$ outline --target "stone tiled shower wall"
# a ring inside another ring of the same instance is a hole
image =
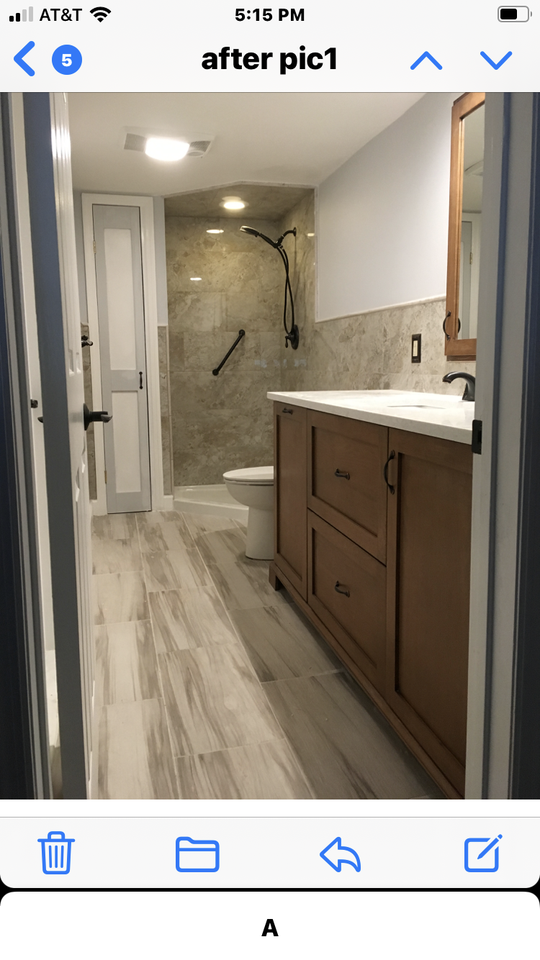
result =
[[[167,269],[169,309],[169,355],[175,485],[221,483],[223,471],[271,463],[273,459],[272,411],[265,393],[281,387],[281,321],[284,273],[280,258],[265,242],[239,232],[242,219],[207,220],[203,218],[166,216]],[[246,335],[216,378],[212,373],[236,338],[239,329],[245,329]],[[279,235],[279,223],[249,219],[249,223],[261,232],[272,237]],[[218,227],[225,231],[219,235],[208,235],[205,230]]]
[[[441,378],[452,369],[475,373],[475,362],[450,363],[445,359],[442,325],[445,314],[445,299],[391,308],[315,324],[315,241],[310,235],[315,233],[313,198],[308,197],[297,205],[282,223],[283,230],[296,225],[298,231],[296,257],[290,260],[294,267],[293,282],[301,340],[299,349],[295,352],[282,348],[282,390],[364,389],[403,389],[416,391],[459,394],[463,392],[463,381],[444,385]],[[420,364],[411,364],[411,334],[422,333],[422,360]]]
[[[284,274],[280,259],[265,242],[239,233],[240,220],[208,221],[202,218],[166,217],[169,312],[169,352],[174,485],[220,483],[224,470],[273,462],[272,405],[265,397],[268,390],[365,389],[397,389],[460,394],[464,383],[442,384],[442,376],[451,369],[475,373],[475,362],[448,363],[444,355],[442,323],[445,315],[445,299],[401,306],[315,324],[315,238],[314,195],[302,199],[281,222],[248,221],[260,231],[272,237],[296,226],[297,238],[288,237],[283,241],[289,255],[296,313],[301,339],[299,350],[285,349],[282,320]],[[233,342],[241,327],[247,334],[217,378],[211,372]],[[422,333],[422,363],[411,364],[411,334]],[[211,237],[205,230],[218,224],[225,233]],[[191,276],[202,276],[201,282],[190,281]]]
[[[158,326],[159,373],[160,387],[160,403],[162,447],[163,481],[165,495],[173,495],[172,430],[169,373],[169,347],[168,326]]]

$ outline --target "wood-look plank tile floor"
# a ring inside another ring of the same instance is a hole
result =
[[[98,774],[95,795],[103,799],[372,799],[441,798],[438,789],[284,591],[275,592],[268,582],[268,564],[245,558],[245,527],[233,520],[171,511],[97,517],[93,521]]]

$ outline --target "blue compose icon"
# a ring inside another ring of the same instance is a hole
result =
[[[465,871],[473,873],[478,873],[497,872],[499,868],[499,841],[503,838],[500,833],[496,838],[469,838],[465,840],[464,854],[465,853],[464,863]]]

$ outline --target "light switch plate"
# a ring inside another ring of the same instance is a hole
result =
[[[411,363],[421,363],[421,334],[413,334],[411,341]]]

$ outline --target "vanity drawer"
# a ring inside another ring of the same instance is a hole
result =
[[[308,507],[384,564],[386,560],[386,511],[387,489],[384,477],[384,467],[387,457],[388,429],[383,426],[318,412],[310,411],[308,415],[309,446],[308,463]]]
[[[362,672],[380,692],[384,690],[386,620],[385,616],[386,568],[379,562],[312,512],[308,510],[308,603],[315,613]]]

